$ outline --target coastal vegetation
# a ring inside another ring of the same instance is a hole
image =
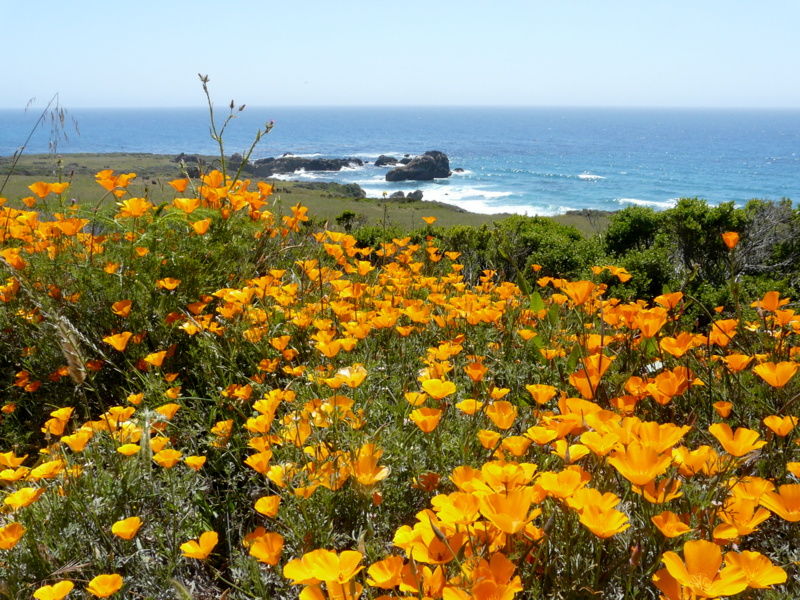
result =
[[[615,213],[593,233],[543,217],[482,217],[427,203],[356,200],[294,184],[243,180],[213,162],[195,178],[95,165],[86,175],[64,158],[51,175],[5,189],[0,214],[0,597],[250,598],[353,599],[666,598],[784,598],[800,596],[800,463],[798,350],[798,212],[789,201],[712,206],[688,197],[664,213],[636,207]]]

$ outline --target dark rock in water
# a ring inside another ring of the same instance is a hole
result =
[[[282,157],[289,157],[294,156],[294,154],[290,152],[287,152],[283,154]]]
[[[399,191],[392,193],[390,196],[390,198],[405,198],[405,196],[404,192],[400,191]]]
[[[245,172],[260,177],[269,177],[275,174],[290,174],[302,169],[306,171],[338,171],[345,167],[356,166],[363,166],[363,160],[356,158],[333,159],[321,158],[305,158],[285,155],[279,158],[267,158],[258,160],[245,166]]]
[[[464,169],[462,168],[456,168],[452,170],[457,173],[463,173],[464,171]]]
[[[404,154],[405,159],[406,158],[409,158],[410,156],[410,154]]]
[[[227,163],[230,168],[237,169],[239,168],[243,161],[243,157],[240,153],[235,153],[228,159]]]
[[[437,151],[428,151],[424,155],[416,157],[404,166],[392,168],[386,175],[386,181],[402,181],[407,180],[428,181],[437,178],[447,178],[452,174],[449,165],[449,159],[444,153]]]
[[[347,184],[343,184],[332,182],[297,182],[294,187],[327,192],[327,195],[332,197],[357,198],[366,198],[366,192],[357,184],[353,183]]]
[[[407,157],[405,157],[397,161],[401,164],[406,165],[410,163],[412,159]]]
[[[374,163],[376,167],[379,167],[387,165],[395,165],[399,162],[393,157],[384,155],[380,155]]]
[[[423,192],[420,190],[416,190],[408,193],[407,198],[415,200],[422,200],[423,198]]]

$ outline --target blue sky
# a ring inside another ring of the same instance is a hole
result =
[[[196,74],[209,74],[212,94],[218,103],[235,102],[261,106],[306,105],[467,105],[709,107],[767,107],[800,108],[800,82],[797,59],[800,55],[800,1],[772,0],[760,3],[731,0],[603,0],[518,0],[405,0],[398,2],[347,0],[242,0],[229,4],[199,0],[94,1],[10,0],[3,3],[3,44],[6,50],[0,94],[0,108],[23,108],[32,97],[40,107],[57,91],[66,108],[200,106],[205,102]]]

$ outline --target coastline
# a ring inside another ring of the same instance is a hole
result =
[[[182,176],[174,155],[143,153],[114,152],[110,153],[80,153],[59,155],[60,167],[52,154],[23,154],[2,195],[13,205],[31,193],[26,187],[37,181],[56,181],[60,176],[63,181],[72,180],[69,196],[79,203],[97,202],[103,190],[94,181],[94,174],[103,169],[112,169],[117,172],[133,172],[137,174],[129,189],[134,196],[141,196],[147,193],[154,203],[170,202],[175,192],[167,182]],[[309,207],[309,212],[317,218],[333,223],[336,217],[347,211],[362,215],[367,225],[375,225],[383,219],[385,210],[389,222],[414,229],[422,226],[422,217],[437,217],[437,224],[446,227],[458,225],[480,226],[507,217],[511,213],[496,213],[490,214],[471,212],[454,204],[430,200],[423,200],[345,197],[337,190],[330,190],[323,186],[309,186],[308,182],[293,180],[289,178],[267,178],[275,187],[274,202],[281,211],[299,202]],[[613,212],[584,209],[576,209],[560,215],[545,217],[565,225],[573,226],[587,236],[603,233]],[[12,157],[0,157],[0,178],[4,179],[12,162]],[[200,156],[207,164],[213,165],[220,160],[218,156]],[[330,181],[334,181],[336,172],[332,171]],[[319,182],[324,183],[327,178],[319,178]]]

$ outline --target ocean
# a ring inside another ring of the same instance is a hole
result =
[[[273,132],[262,139],[252,157],[280,156],[285,153],[308,157],[359,158],[370,164],[338,172],[298,172],[286,178],[360,184],[370,196],[381,197],[384,192],[423,190],[424,198],[454,204],[473,212],[553,215],[580,209],[616,210],[635,204],[666,210],[681,197],[700,197],[712,204],[732,201],[739,207],[751,199],[800,199],[800,110],[627,109],[472,107],[332,108],[247,106],[229,125],[224,135],[226,154],[245,151],[258,128],[271,119],[275,121]],[[58,154],[118,152],[170,154],[187,153],[218,154],[218,147],[210,136],[208,110],[199,108],[183,109],[77,109],[67,112],[66,129],[69,140],[61,139],[57,147]],[[397,157],[419,154],[436,149],[449,155],[451,169],[464,169],[448,178],[431,182],[385,182],[386,167],[378,168],[371,164],[381,154]],[[0,156],[9,156],[25,141],[40,111],[0,110]],[[26,153],[47,153],[51,134],[49,124],[37,130]],[[227,107],[216,107],[218,118],[227,115]]]

